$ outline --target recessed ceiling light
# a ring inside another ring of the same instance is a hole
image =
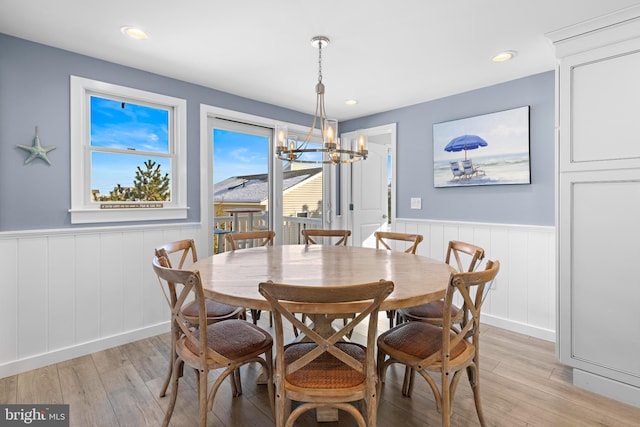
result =
[[[119,30],[125,35],[131,38],[139,40],[146,40],[148,37],[147,33],[143,30],[137,27],[131,26],[124,26]]]
[[[354,99],[347,99],[349,100],[345,100],[345,104],[348,105],[354,105],[358,104],[358,101]]]
[[[508,50],[499,53],[495,55],[492,59],[494,62],[504,62],[510,60],[516,56],[517,52],[513,50]]]

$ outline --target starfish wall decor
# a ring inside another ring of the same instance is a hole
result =
[[[55,150],[56,146],[51,146],[43,147],[40,142],[39,135],[38,126],[35,127],[36,133],[32,146],[17,145],[17,147],[30,152],[30,156],[26,159],[25,164],[29,163],[36,158],[40,158],[50,165],[51,163],[47,156],[48,151]]]

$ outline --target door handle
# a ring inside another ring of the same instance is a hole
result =
[[[387,217],[386,213],[385,215],[384,213],[382,216],[383,219],[386,219]]]

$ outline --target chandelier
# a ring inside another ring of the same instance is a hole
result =
[[[295,138],[289,138],[286,126],[276,126],[276,154],[279,159],[291,162],[323,164],[351,163],[359,160],[366,159],[368,152],[366,148],[366,134],[362,131],[357,131],[355,147],[351,147],[351,143],[342,146],[338,135],[338,120],[328,119],[326,115],[324,98],[325,87],[322,81],[322,48],[329,44],[329,38],[322,36],[316,36],[311,39],[311,44],[318,49],[318,82],[316,86],[316,106],[313,121],[310,129],[303,141],[299,141]],[[312,148],[318,144],[310,143],[317,124],[319,127],[322,140],[322,148]],[[313,153],[320,153],[320,156],[314,156]]]

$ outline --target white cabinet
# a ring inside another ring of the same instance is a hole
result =
[[[640,262],[640,7],[636,6],[601,18],[547,34],[554,44],[559,61],[557,78],[558,120],[558,329],[558,351],[561,362],[574,367],[574,384],[640,407],[640,277],[637,273]]]

